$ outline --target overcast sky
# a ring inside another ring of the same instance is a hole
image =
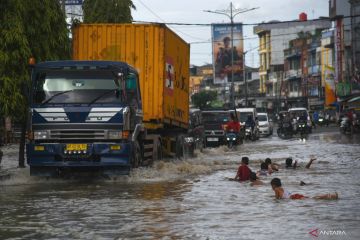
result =
[[[202,24],[219,23],[225,23],[231,21],[227,16],[204,12],[204,10],[212,10],[212,11],[229,9],[230,1],[216,0],[132,0],[137,9],[132,11],[133,21],[141,21],[173,23],[198,23]],[[258,9],[237,15],[234,20],[235,22],[250,23],[259,23],[264,21],[277,20],[296,20],[301,12],[307,13],[309,19],[317,18],[321,16],[328,16],[328,0],[233,0],[232,2],[235,8],[244,9],[259,7]],[[179,26],[169,25],[169,27],[189,43],[191,44],[191,50],[190,63],[196,65],[202,65],[208,63],[212,63],[211,30],[211,26]],[[244,38],[253,38],[244,40],[244,50],[255,49],[247,54],[246,64],[252,66],[259,66],[259,61],[258,52],[256,48],[259,44],[258,40],[253,33],[253,26],[244,26]]]

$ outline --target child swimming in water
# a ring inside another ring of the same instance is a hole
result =
[[[262,176],[267,176],[271,174],[272,172],[268,166],[264,161],[262,164],[261,162],[260,169],[260,170],[256,172],[258,173],[256,173],[257,177]]]
[[[290,169],[288,168],[292,168],[295,169],[299,167],[296,160],[293,165],[293,161],[291,157],[290,157],[286,159],[285,162],[285,168]],[[315,162],[316,158],[311,158],[307,164],[306,164],[305,168],[309,169],[310,167],[314,160]]]
[[[271,185],[273,190],[275,193],[275,198],[278,199],[301,199],[310,198],[300,194],[292,194],[286,190],[282,187],[281,180],[278,178],[273,178],[271,181]],[[315,199],[322,199],[333,200],[338,199],[338,195],[336,191],[335,193],[331,194],[328,194],[318,195],[311,198]]]
[[[250,186],[257,186],[262,185],[265,183],[260,180],[259,179],[256,174],[257,173],[251,172],[250,175]]]
[[[265,162],[268,166],[269,170],[270,173],[276,171],[280,170],[279,169],[279,165],[275,163],[272,163],[271,159],[270,158],[266,158],[265,161]]]
[[[234,179],[235,180],[239,180],[241,182],[249,180],[250,175],[251,171],[249,167],[248,166],[249,162],[249,158],[247,157],[242,157],[241,164],[238,169],[237,173]]]

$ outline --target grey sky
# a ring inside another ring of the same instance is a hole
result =
[[[202,23],[204,24],[230,22],[229,18],[223,15],[214,14],[205,12],[202,10],[218,10],[229,9],[230,1],[212,0],[132,0],[138,10],[132,12],[133,19],[139,21],[162,22],[191,23]],[[303,12],[307,13],[309,19],[317,18],[320,16],[328,16],[328,0],[246,0],[233,0],[232,3],[237,8],[250,8],[259,7],[259,9],[237,15],[234,20],[235,22],[252,23],[256,23],[273,20],[292,20],[297,19],[299,14]],[[212,51],[210,40],[211,40],[211,30],[210,26],[175,26],[168,26],[189,43],[191,43],[191,56],[190,63],[196,65],[202,65],[206,63],[212,63],[212,59],[211,55]],[[244,50],[255,49],[247,55],[246,65],[258,66],[258,53],[256,48],[258,45],[258,38],[244,40]],[[254,38],[253,31],[253,26],[244,26],[244,38]],[[196,43],[198,42],[209,42],[207,43]]]

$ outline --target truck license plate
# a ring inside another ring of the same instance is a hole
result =
[[[207,141],[211,142],[215,142],[218,141],[218,138],[207,138]]]
[[[66,150],[69,151],[74,151],[74,150],[78,151],[82,151],[87,150],[87,144],[66,144]]]

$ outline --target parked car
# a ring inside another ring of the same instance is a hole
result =
[[[271,118],[270,120],[267,113],[259,113],[257,114],[258,118],[259,126],[259,131],[261,136],[268,136],[273,134],[273,126]]]
[[[227,110],[205,110],[203,111],[202,112],[202,120],[204,124],[205,132],[205,143],[206,147],[216,147],[225,144],[226,142],[225,140],[224,125],[226,125],[229,120],[230,116],[230,112]]]

